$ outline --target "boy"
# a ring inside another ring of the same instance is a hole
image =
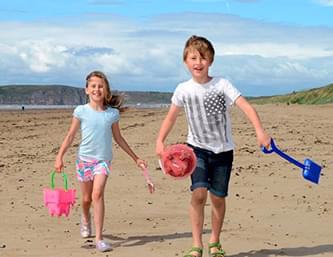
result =
[[[256,111],[230,82],[220,77],[209,77],[209,67],[213,64],[215,51],[210,41],[203,37],[193,36],[187,40],[183,53],[183,61],[192,75],[191,79],[178,85],[171,99],[172,103],[167,115],[162,124],[156,143],[156,152],[160,157],[164,149],[164,141],[172,128],[182,107],[184,107],[188,124],[187,144],[194,149],[197,159],[197,166],[191,177],[192,183],[191,187],[192,195],[190,207],[190,217],[191,221],[193,246],[185,257],[201,257],[203,250],[202,234],[204,219],[204,209],[209,190],[209,195],[212,203],[211,222],[212,229],[208,247],[209,257],[224,257],[225,253],[220,242],[220,236],[225,214],[225,198],[228,194],[228,188],[233,159],[233,152],[234,146],[231,131],[231,122],[229,114],[229,107],[235,103],[243,111],[255,129],[259,146],[269,146],[270,138],[263,128],[258,115]]]

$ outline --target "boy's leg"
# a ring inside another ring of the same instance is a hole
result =
[[[95,228],[96,238],[96,242],[103,239],[102,233],[104,220],[105,207],[104,204],[104,191],[107,179],[107,176],[103,174],[99,174],[94,176],[93,186],[92,197],[94,208],[94,218]]]
[[[207,198],[207,189],[205,188],[196,188],[192,193],[192,195],[190,207],[190,215],[192,230],[193,247],[194,246],[202,248],[203,246],[202,239],[202,235],[204,219],[204,209]]]
[[[210,239],[210,243],[220,242],[220,235],[222,228],[224,220],[225,215],[226,205],[225,197],[220,197],[210,193],[211,203],[212,203],[211,220],[212,231]],[[212,253],[216,249],[211,249]]]
[[[216,256],[224,256],[224,253],[220,245],[220,236],[223,225],[226,209],[226,197],[228,193],[229,182],[231,173],[233,158],[233,151],[223,152],[224,153],[217,154],[212,158],[210,174],[210,178],[211,186],[209,190],[210,192],[210,197],[212,205],[211,216],[211,221],[212,231],[210,239],[210,249],[209,248],[210,253],[220,253]],[[211,243],[214,243],[213,246]]]

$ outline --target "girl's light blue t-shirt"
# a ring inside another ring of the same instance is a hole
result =
[[[81,141],[78,152],[78,157],[82,160],[86,161],[95,160],[100,160],[111,161],[113,156],[112,155],[112,124],[119,121],[119,110],[114,108],[109,107],[104,111],[97,111],[92,108],[88,103],[84,105],[80,105],[75,108],[73,114],[74,117],[80,120],[81,124]]]

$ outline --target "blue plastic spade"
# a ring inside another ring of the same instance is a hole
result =
[[[304,164],[301,163],[296,160],[277,148],[273,139],[272,138],[270,144],[271,148],[270,150],[266,149],[268,148],[262,147],[262,151],[266,154],[270,154],[270,153],[274,152],[281,156],[283,158],[297,166],[303,170],[303,177],[308,180],[314,183],[318,184],[321,172],[322,167],[317,164],[311,160],[309,159],[305,159]]]

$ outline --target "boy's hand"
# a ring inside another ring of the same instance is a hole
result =
[[[265,146],[263,147],[268,148],[269,148],[271,140],[271,138],[265,131],[261,131],[261,132],[257,134],[257,140],[259,147]]]
[[[156,143],[156,147],[155,151],[159,158],[161,158],[162,154],[164,151],[164,149],[165,147],[163,142],[157,141]]]

